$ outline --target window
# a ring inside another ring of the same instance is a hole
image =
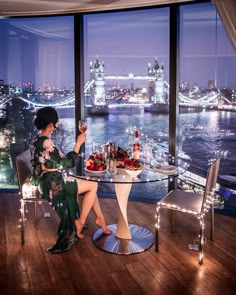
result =
[[[190,165],[191,172],[205,178],[209,161],[217,157],[221,157],[220,175],[224,174],[228,175],[232,174],[236,175],[235,164],[236,155],[235,148],[236,123],[235,102],[235,81],[236,55],[226,35],[219,17],[216,12],[214,5],[210,3],[198,4],[181,6],[180,25],[180,85],[179,92],[180,114],[179,118],[180,136],[179,148],[183,151],[182,156],[191,158]]]
[[[126,149],[131,149],[134,130],[139,128],[142,146],[150,138],[154,139],[154,156],[168,155],[169,123],[168,105],[169,98],[169,7],[138,10],[90,14],[83,14],[84,28],[84,74],[84,112],[88,122],[86,155],[90,154],[94,141],[98,148],[109,140]],[[71,150],[75,138],[74,110],[74,16],[0,19],[0,171],[0,188],[16,187],[17,183],[14,170],[14,160],[16,155],[28,147],[37,132],[32,123],[36,108],[45,104],[56,107],[60,116],[60,130],[55,139],[64,152]],[[236,101],[235,90],[235,81],[236,55],[229,41],[213,4],[209,3],[180,5],[180,58],[179,63],[180,81],[178,98],[180,107],[178,144],[179,157],[190,162],[191,176],[206,177],[208,161],[218,156],[222,157],[220,174],[236,174],[235,167]],[[150,201],[164,195],[167,189],[166,184],[162,183],[163,187],[149,186],[145,188],[145,197]],[[134,191],[132,195],[141,200],[144,196],[143,191]],[[110,191],[104,187],[103,193]]]
[[[13,188],[17,186],[17,182],[14,169],[15,163],[15,156],[28,147],[37,133],[32,123],[37,108],[46,105],[54,106],[58,111],[61,118],[61,122],[60,131],[57,136],[58,144],[69,150],[71,142],[68,138],[74,136],[74,59],[73,16],[60,17],[25,18],[9,19],[0,19],[0,45],[1,49],[0,62],[0,156],[0,188]]]
[[[84,16],[84,40],[85,112],[87,116],[89,127],[87,133],[88,142],[85,153],[90,154],[93,141],[100,148],[102,144],[112,141],[122,148],[130,150],[130,156],[132,153],[131,148],[134,138],[134,128],[140,130],[142,148],[149,137],[155,140],[154,147],[156,151],[168,153],[168,119],[169,51],[169,8],[154,9],[124,12],[107,13],[87,15]],[[148,184],[144,190],[150,194],[140,192],[141,186],[133,185],[134,194],[136,198],[151,198],[158,193],[162,194],[162,189],[157,189],[156,185]],[[166,192],[166,184],[162,183],[163,188]],[[103,194],[107,191],[104,187]],[[158,150],[157,145],[161,143]]]

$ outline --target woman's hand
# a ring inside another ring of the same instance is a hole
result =
[[[47,167],[43,164],[41,164],[42,172],[43,170],[42,174],[46,173],[47,172],[55,172],[59,170],[56,168],[45,168]]]
[[[80,133],[82,134],[78,135],[74,149],[75,152],[78,153],[80,149],[80,147],[86,140],[86,133]]]

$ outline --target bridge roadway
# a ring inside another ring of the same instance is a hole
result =
[[[186,96],[181,93],[179,93],[179,105],[182,106],[194,108],[200,108],[217,107],[219,99],[223,99],[230,106],[226,108],[230,110],[235,110],[235,107],[231,106],[231,102],[226,98],[221,95],[218,92],[211,95],[207,95],[199,97],[198,99],[189,97]],[[51,105],[58,108],[73,108],[74,106],[75,96],[74,94],[67,97],[63,100],[57,102],[51,103],[49,104]],[[114,106],[125,107],[130,107],[134,106],[149,107],[151,106],[151,103],[139,103],[141,104],[133,103],[130,103],[126,104],[108,104],[110,109],[116,107]],[[25,98],[19,96],[15,99],[20,99],[27,103],[28,103],[29,106],[33,106],[34,108],[38,108],[50,105],[47,103],[43,103],[35,102]],[[1,98],[0,103],[0,109],[4,108],[8,102],[13,98],[9,97],[0,97]],[[86,90],[88,85],[86,83]]]

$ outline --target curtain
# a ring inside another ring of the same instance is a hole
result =
[[[211,0],[216,7],[218,13],[221,19],[223,25],[235,50],[236,50],[236,0]]]

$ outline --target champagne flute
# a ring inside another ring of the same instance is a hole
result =
[[[79,127],[79,131],[82,133],[85,133],[87,130],[87,120],[79,120],[78,127]]]

